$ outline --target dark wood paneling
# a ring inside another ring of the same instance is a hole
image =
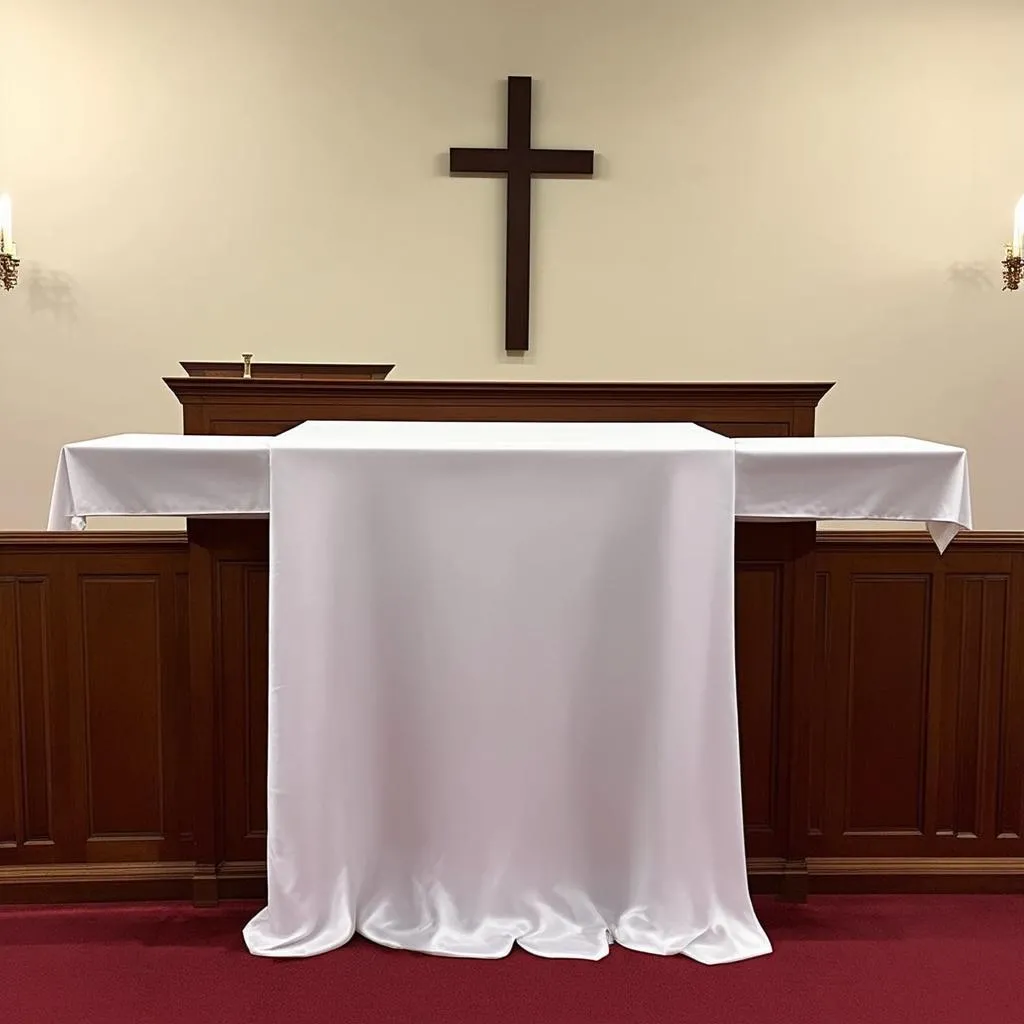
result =
[[[0,693],[4,698],[0,723],[0,863],[7,859],[47,860],[54,850],[56,831],[54,821],[54,741],[67,717],[55,706],[51,625],[54,612],[51,579],[37,569],[15,577],[0,576]]]
[[[41,847],[53,845],[51,732],[50,728],[51,680],[48,653],[49,584],[46,578],[4,579],[0,584],[0,664],[4,673],[0,685],[5,713],[0,723],[0,847],[15,848],[19,846]]]
[[[217,832],[217,848],[212,860],[223,870],[238,872],[264,859],[266,839],[266,782],[268,586],[269,531],[266,521],[233,522],[195,521],[191,529],[197,562],[211,579],[213,636],[216,670],[211,684],[218,695],[220,721],[217,736],[222,778],[216,801],[224,808]],[[739,668],[739,702],[748,851],[751,857],[783,865],[789,852],[788,821],[790,793],[787,787],[789,751],[783,722],[787,633],[791,629],[793,572],[791,530],[743,522],[738,526],[737,619]]]
[[[783,823],[779,818],[778,797],[779,753],[777,716],[781,681],[781,652],[779,642],[781,636],[783,569],[781,565],[741,564],[738,568],[736,584],[738,702],[741,725],[741,762],[744,774],[743,803],[748,855],[758,857],[781,855],[785,845]]]
[[[956,890],[1024,887],[1024,793],[1022,783],[1024,677],[1020,639],[1024,628],[1024,539],[1018,535],[960,537],[941,558],[924,535],[870,534],[819,534],[817,553],[821,710],[812,726],[812,793],[817,792],[816,777],[824,779],[822,795],[810,801],[809,867],[815,889],[842,891]]]
[[[86,708],[87,790],[90,841],[127,837],[158,838],[164,834],[161,726],[162,694],[158,578],[153,576],[86,576],[81,578],[83,690]],[[109,642],[117,635],[119,644]]]
[[[832,384],[798,383],[667,383],[344,381],[316,380],[248,380],[208,377],[165,378],[182,405],[185,434],[251,434],[276,433],[307,420],[365,419],[413,420],[628,421],[697,422],[731,436],[813,435],[815,407]]]
[[[252,560],[226,559],[218,562],[217,613],[221,626],[219,636],[237,638],[238,642],[221,645],[221,678],[224,774],[224,803],[223,860],[232,863],[263,860],[266,851],[267,727],[269,610],[269,583],[265,532],[257,538]]]
[[[17,581],[8,580],[0,582],[0,686],[0,751],[0,848],[14,848],[24,839],[22,797],[22,780],[26,775],[22,750],[22,730],[21,683],[18,652],[19,629],[17,611]]]
[[[831,649],[829,622],[832,612],[830,577],[828,573],[818,571],[816,558],[814,589],[814,623],[813,684],[808,699],[808,836],[820,836],[824,833],[828,791],[828,778],[826,758],[827,738],[826,690],[822,682],[827,675]]]
[[[1000,750],[1002,728],[988,729],[986,723],[1002,723],[1006,714],[1006,699],[1010,692],[1006,684],[1006,648],[1009,602],[1009,577],[950,574],[946,579],[943,666],[943,706],[938,716],[937,743],[939,754],[935,824],[936,834],[964,838],[1001,832],[996,826],[997,806],[1004,783]],[[984,795],[989,794],[995,799],[987,802]]]
[[[154,876],[148,865],[191,859],[190,810],[181,782],[189,763],[187,629],[183,621],[188,591],[188,550],[179,534],[7,535],[0,535],[0,889],[14,877],[36,892],[33,872],[69,879],[68,865],[122,865],[137,880]],[[97,877],[108,887],[112,877],[101,872]]]
[[[925,731],[927,723],[928,626],[930,599],[930,577],[895,575],[884,577],[854,573],[849,580],[849,623],[844,645],[848,652],[844,686],[835,686],[836,732],[846,736],[845,746],[836,749],[837,762],[828,773],[844,786],[835,792],[837,806],[842,808],[842,832],[847,835],[920,834],[923,828]],[[890,685],[893,678],[901,681],[896,689]]]
[[[1024,536],[967,536],[940,558],[926,537],[906,534],[819,534],[814,556],[813,668],[803,749],[786,734],[797,718],[787,703],[788,646],[795,642],[786,595],[799,584],[792,553],[770,528],[741,525],[737,543],[737,650],[747,845],[754,888],[779,891],[790,876],[792,828],[802,829],[812,889],[819,891],[1024,890]],[[233,524],[230,545],[217,549],[215,532],[204,536],[215,643],[198,709],[188,657],[196,651],[188,625],[189,591],[203,585],[189,574],[192,554],[185,535],[113,534],[0,536],[0,899],[67,899],[259,895],[264,882],[267,631],[266,523]],[[193,838],[200,826],[208,829],[214,853],[206,873],[199,871]],[[792,796],[803,785],[808,797],[803,805]]]
[[[48,649],[49,585],[46,580],[20,580],[16,586],[16,610],[19,624],[18,675],[19,679],[20,727],[23,806],[22,821],[24,842],[31,845],[42,846],[53,844],[52,797],[53,778],[51,752],[51,694],[52,682]]]

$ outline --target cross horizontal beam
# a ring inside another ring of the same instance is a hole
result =
[[[511,171],[524,171],[535,177],[548,175],[562,177],[572,176],[589,177],[594,173],[594,152],[586,150],[548,149],[530,149],[523,154],[511,153],[508,149],[486,148],[454,148],[449,151],[450,174],[460,176],[493,176],[507,174]]]
[[[449,173],[454,176],[504,176],[506,180],[506,287],[505,347],[507,351],[527,351],[529,344],[531,198],[533,177],[592,177],[594,172],[594,154],[593,150],[537,149],[532,148],[532,80],[528,77],[509,77],[508,82],[507,143],[505,148],[452,148],[449,153]]]

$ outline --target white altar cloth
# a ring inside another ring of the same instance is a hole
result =
[[[87,516],[179,516],[267,514],[269,507],[269,448],[271,439],[267,437],[124,434],[65,445],[60,454],[51,501],[48,525],[49,530],[84,529]]]
[[[378,941],[456,955],[501,956],[515,941],[543,955],[600,957],[610,932],[622,944],[714,962],[759,955],[770,948],[749,906],[743,866],[732,645],[732,517],[779,519],[899,518],[927,522],[941,549],[956,529],[971,527],[966,452],[948,446],[891,438],[726,439],[687,424],[333,424],[307,424],[276,439],[129,435],[67,446],[62,453],[51,504],[50,529],[75,528],[86,515],[265,515],[271,512],[270,902],[245,930],[254,953],[296,957],[338,946],[356,929]]]
[[[384,945],[447,955],[499,957],[517,944],[538,955],[598,959],[608,952],[608,938],[634,949],[722,964],[771,951],[749,899],[743,843],[734,654],[733,442],[692,424],[372,423],[309,423],[282,436],[271,448],[268,906],[244,930],[249,950],[267,956],[308,956],[341,946],[356,932]]]
[[[964,449],[911,438],[887,437],[810,437],[736,439],[737,467],[736,518],[808,520],[897,520],[926,523],[941,551],[959,530],[972,528],[967,455]],[[269,449],[276,439],[265,437],[135,434],[74,443],[63,447],[51,501],[50,530],[84,529],[86,516],[268,516],[270,508]]]
[[[737,438],[737,516],[763,519],[866,520],[924,521],[941,552],[963,527],[971,528],[971,509],[967,452],[962,448],[904,437]]]

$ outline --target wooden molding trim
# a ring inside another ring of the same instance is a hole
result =
[[[51,552],[64,549],[83,554],[92,549],[106,553],[116,553],[127,550],[135,551],[165,548],[187,550],[187,536],[185,531],[87,531],[0,531],[0,551],[24,553]]]
[[[59,883],[80,882],[96,882],[183,879],[191,881],[195,865],[190,862],[130,862],[118,863],[52,865],[20,865],[0,866],[0,894],[4,886],[29,884],[43,881]]]
[[[969,857],[919,858],[808,858],[807,866],[811,893],[822,894],[1024,892],[1024,857]],[[111,901],[146,899],[186,900],[192,897],[195,863],[189,862],[16,866],[0,867],[0,904]],[[266,898],[266,870],[263,861],[221,863],[212,886],[210,902],[227,899],[262,900]],[[758,895],[785,892],[787,879],[795,869],[782,858],[748,858],[747,870],[751,891]]]
[[[1024,858],[1004,857],[946,857],[866,858],[808,858],[808,887],[811,894],[979,894],[1024,894]]]
[[[154,862],[150,863],[120,863],[53,865],[14,865],[0,866],[0,905],[27,904],[61,904],[95,902],[119,902],[151,900],[168,901],[188,900],[192,898],[194,864],[187,862]]]
[[[935,549],[934,542],[926,530],[842,530],[818,529],[816,546],[831,553],[839,553],[848,548],[852,552],[857,552],[867,545],[895,552],[899,550],[916,551],[925,548]],[[974,550],[988,548],[1010,553],[1013,548],[1024,548],[1024,532],[972,531],[959,534],[951,543],[946,552],[951,552],[968,548]]]
[[[867,857],[863,858],[808,858],[808,872],[813,876],[889,875],[902,876],[968,875],[1017,876],[1024,878],[1024,857],[882,857],[876,858]]]
[[[74,532],[28,531],[0,531],[0,549],[17,549],[32,551],[68,548],[84,553],[84,549],[94,547],[106,551],[187,547],[186,531],[87,531]],[[819,548],[838,553],[847,548],[856,553],[866,545],[891,550],[903,549],[917,551],[934,547],[934,542],[925,530],[890,531],[860,530],[818,530],[816,543]],[[959,535],[947,550],[990,548],[1010,553],[1017,548],[1024,550],[1024,532],[973,531]]]
[[[680,383],[547,382],[491,381],[334,381],[315,379],[254,379],[199,377],[168,377],[162,379],[182,404],[213,399],[229,403],[235,401],[251,405],[255,399],[279,399],[308,402],[320,399],[347,400],[370,399],[385,406],[391,397],[408,404],[423,400],[428,403],[492,400],[521,404],[524,399],[571,404],[605,400],[621,406],[640,399],[649,407],[662,404],[704,407],[733,403],[756,407],[797,406],[815,408],[835,382],[777,383],[734,382]]]

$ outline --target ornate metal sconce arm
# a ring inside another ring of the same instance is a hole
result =
[[[1012,248],[1007,246],[1005,258],[1002,262],[1004,283],[1003,290],[1017,290],[1020,285],[1024,268],[1024,257],[1013,254]]]
[[[6,253],[0,253],[0,283],[5,291],[10,291],[15,287],[18,281],[18,274],[20,262],[16,257]]]

